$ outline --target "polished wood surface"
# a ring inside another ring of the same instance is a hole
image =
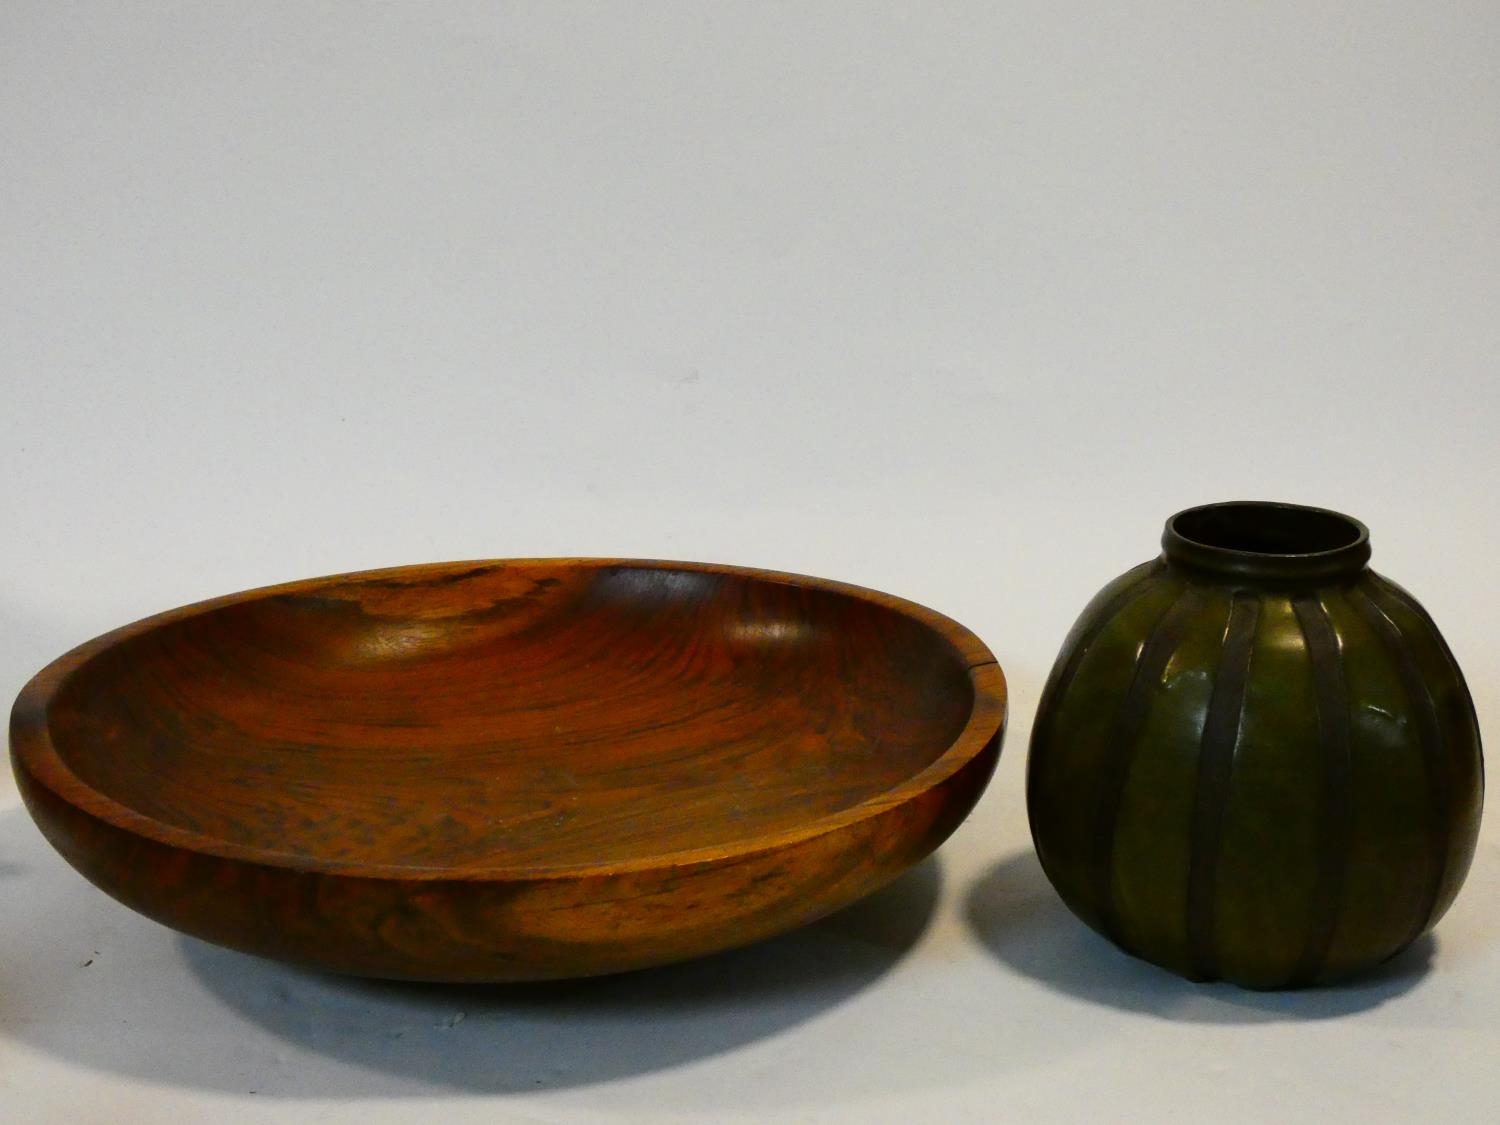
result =
[[[313,580],[219,599],[130,625],[65,655],[25,687],[12,714],[11,755],[29,809],[50,840],[90,880],[128,905],[188,933],[251,952],[362,974],[442,980],[519,980],[594,974],[661,963],[749,942],[809,921],[873,890],[934,849],[966,815],[988,781],[998,754],[1006,700],[1002,673],[981,641],[951,620],[902,600],[835,583],[737,568],[612,560],[517,560],[414,567]]]

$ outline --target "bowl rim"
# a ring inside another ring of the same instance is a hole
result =
[[[618,875],[704,865],[718,866],[806,842],[880,816],[936,789],[1002,740],[1008,716],[1007,683],[998,661],[980,638],[960,622],[916,602],[854,584],[790,572],[735,565],[673,560],[578,556],[540,556],[431,562],[337,573],[252,588],[188,604],[148,616],[96,636],[61,655],[35,674],[19,692],[10,715],[10,748],[13,765],[68,806],[115,829],[173,848],[220,859],[309,874],[407,881],[526,882]],[[933,631],[964,661],[973,696],[965,724],[938,757],[896,785],[844,809],[780,831],[731,842],[613,860],[551,865],[543,863],[499,863],[469,867],[375,863],[313,856],[236,842],[154,818],[94,787],[74,772],[52,743],[49,708],[69,679],[99,655],[126,641],[172,623],[242,603],[355,582],[444,576],[453,572],[506,567],[669,570],[758,580],[845,596],[893,611]]]

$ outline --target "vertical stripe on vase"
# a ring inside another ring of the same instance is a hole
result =
[[[1463,694],[1468,717],[1476,742],[1480,739],[1477,711],[1463,674],[1446,640],[1429,613],[1416,599],[1394,583],[1373,571],[1367,571],[1368,587],[1373,601],[1381,606],[1389,617],[1393,605],[1413,613],[1426,627],[1444,658],[1451,674],[1464,688]],[[1482,757],[1479,764],[1482,778],[1483,774]]]
[[[1149,712],[1151,699],[1170,660],[1180,644],[1191,617],[1207,602],[1208,595],[1201,586],[1189,585],[1161,615],[1138,652],[1130,684],[1115,713],[1108,734],[1100,780],[1100,800],[1096,818],[1091,868],[1094,884],[1092,890],[1105,933],[1118,944],[1122,940],[1113,889],[1116,832],[1126,783]]]
[[[1436,703],[1399,625],[1359,586],[1349,592],[1350,603],[1379,639],[1397,669],[1404,693],[1415,717],[1427,787],[1427,846],[1429,869],[1421,906],[1403,945],[1415,940],[1427,927],[1433,915],[1447,864],[1450,841],[1449,807],[1451,786],[1447,761],[1443,752],[1441,727]]]
[[[1319,853],[1311,919],[1301,955],[1287,983],[1293,987],[1311,983],[1327,960],[1342,905],[1352,836],[1351,743],[1349,706],[1339,640],[1323,606],[1315,595],[1300,595],[1291,600],[1309,656],[1314,687],[1323,773]]]
[[[1187,926],[1188,954],[1195,974],[1206,980],[1218,976],[1214,933],[1215,919],[1216,875],[1235,756],[1237,751],[1253,646],[1260,613],[1260,598],[1254,593],[1239,590],[1232,598],[1201,741],[1191,834],[1187,902]]]
[[[1050,703],[1064,698],[1084,659],[1103,631],[1137,598],[1144,594],[1149,583],[1165,569],[1161,559],[1142,564],[1138,577],[1123,588],[1094,615],[1088,629],[1071,648],[1067,661],[1059,672],[1055,681],[1046,685],[1038,707],[1038,721],[1031,738],[1032,744],[1041,745],[1050,734],[1051,720],[1057,709]]]

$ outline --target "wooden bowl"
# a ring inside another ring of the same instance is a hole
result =
[[[507,981],[585,976],[666,963],[747,943],[802,925],[874,890],[938,846],[969,812],[991,776],[1002,738],[1006,684],[992,655],[970,631],[937,613],[893,597],[827,581],[726,566],[611,560],[518,560],[429,565],[330,577],[242,593],[146,619],[85,644],[41,671],[21,692],[11,717],[11,756],[25,804],[49,840],[89,880],[130,907],[186,933],[247,952],[361,975],[451,981]]]

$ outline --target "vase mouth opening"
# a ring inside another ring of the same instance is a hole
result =
[[[1356,575],[1364,569],[1371,555],[1367,528],[1359,521],[1335,511],[1289,503],[1239,501],[1202,505],[1179,512],[1167,521],[1162,543],[1168,561],[1233,577],[1320,581]]]

